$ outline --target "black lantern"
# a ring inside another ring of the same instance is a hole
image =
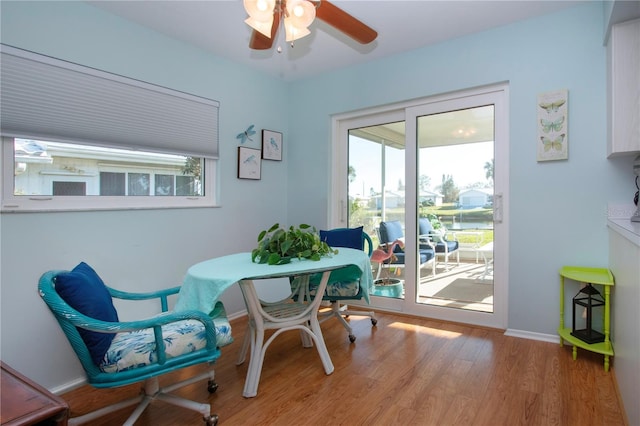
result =
[[[594,308],[605,306],[605,302],[601,294],[589,283],[580,290],[573,299],[573,325],[571,335],[585,342],[590,344],[602,342],[606,339],[604,334],[593,329],[592,325]],[[579,306],[584,307],[586,311],[586,324],[585,328],[576,330],[576,307]]]

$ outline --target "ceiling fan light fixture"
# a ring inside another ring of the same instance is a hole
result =
[[[290,18],[285,18],[284,21],[285,33],[286,41],[289,42],[293,42],[293,41],[304,37],[310,34],[309,28],[303,27],[299,27],[295,25],[288,19]]]
[[[273,16],[275,5],[275,0],[243,0],[244,7],[249,16],[260,22],[273,21]]]
[[[296,28],[308,28],[316,17],[316,8],[312,3],[306,0],[288,0],[286,4],[287,14],[287,19],[289,19]]]
[[[250,16],[244,22],[252,28],[267,37],[271,37],[271,33],[273,22],[273,15],[270,21],[259,21]]]
[[[377,32],[353,16],[336,6],[330,0],[243,0],[245,9],[252,19],[244,21],[254,29],[249,42],[249,48],[256,50],[266,50],[272,48],[277,34],[281,25],[285,26],[284,30],[286,41],[293,45],[293,41],[310,34],[309,28],[316,18],[321,20],[361,44],[369,44],[377,38]],[[277,51],[281,51],[280,46]]]

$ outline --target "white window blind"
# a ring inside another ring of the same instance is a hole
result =
[[[218,157],[218,120],[219,102],[177,91],[4,45],[0,45],[0,131],[3,136],[64,142],[77,142],[106,147],[144,150],[214,159]]]

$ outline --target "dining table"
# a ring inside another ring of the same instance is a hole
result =
[[[196,309],[211,314],[218,299],[231,285],[239,284],[247,309],[249,323],[238,359],[238,364],[243,363],[247,352],[251,347],[249,364],[242,396],[249,398],[256,396],[266,350],[276,337],[284,331],[300,330],[303,347],[309,347],[315,345],[326,374],[330,375],[335,370],[324,341],[318,319],[318,313],[323,298],[309,295],[309,281],[312,276],[320,277],[320,282],[315,294],[323,295],[328,282],[346,277],[359,280],[364,298],[368,303],[373,283],[370,259],[364,251],[347,248],[339,248],[337,253],[324,256],[317,260],[293,258],[289,263],[278,265],[254,262],[250,252],[237,253],[206,260],[191,266],[188,270],[180,290],[178,299],[174,307],[175,311]],[[256,289],[255,281],[266,280],[265,285],[276,285],[272,278],[289,278],[292,283],[292,294],[274,303],[261,300]],[[275,331],[265,342],[265,330]]]

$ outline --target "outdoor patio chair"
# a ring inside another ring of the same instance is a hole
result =
[[[394,241],[399,240],[404,241],[404,233],[402,223],[399,221],[380,222],[378,230],[380,244],[384,246],[393,244]],[[421,241],[418,253],[420,265],[421,267],[429,263],[432,263],[432,274],[434,277],[436,273],[435,264],[435,247],[428,241]],[[400,266],[405,266],[405,249],[397,244],[394,249],[394,256],[389,263],[380,264],[377,274],[379,278],[382,267],[390,267],[391,265]]]
[[[429,218],[419,218],[419,238],[421,242],[427,242],[435,247],[436,256],[440,256],[444,258],[445,262],[445,269],[448,269],[449,265],[448,266],[449,257],[453,254],[455,254],[458,267],[460,263],[459,256],[459,243],[454,232],[446,231],[443,225],[440,229],[435,230]]]
[[[116,290],[107,286],[90,266],[83,262],[70,271],[48,271],[39,280],[39,294],[56,318],[77,356],[87,376],[89,384],[97,388],[112,388],[144,381],[141,395],[68,420],[70,425],[90,422],[106,414],[136,404],[136,408],[124,424],[131,426],[153,400],[158,400],[201,413],[206,425],[216,425],[219,417],[211,412],[210,404],[203,404],[170,394],[173,390],[208,378],[208,391],[212,393],[217,389],[213,369],[175,384],[159,388],[158,376],[186,367],[204,363],[212,364],[221,356],[219,347],[232,342],[231,329],[221,301],[210,315],[198,311],[168,312],[168,296],[178,293],[180,286],[149,293],[132,293]],[[112,298],[127,299],[133,301],[158,300],[162,314],[135,321],[119,321]]]

